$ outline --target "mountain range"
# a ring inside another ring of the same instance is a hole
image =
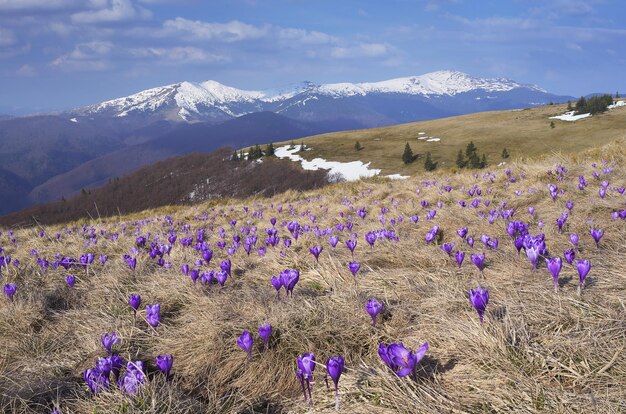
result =
[[[21,208],[70,196],[84,189],[94,187],[165,158],[199,151],[206,152],[225,146],[240,148],[259,143],[283,141],[326,132],[383,126],[483,111],[521,108],[575,99],[570,96],[559,96],[548,92],[535,85],[528,85],[502,78],[484,79],[453,71],[439,71],[423,75],[393,79],[380,82],[320,84],[305,82],[273,90],[242,90],[211,81],[199,83],[185,82],[149,89],[132,95],[65,112],[33,116],[0,118],[0,155],[4,159],[0,169],[0,188],[6,196],[0,204],[1,215]]]

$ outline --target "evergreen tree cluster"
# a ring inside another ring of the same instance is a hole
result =
[[[246,157],[241,150],[238,154],[236,150],[230,157],[231,161],[250,160],[255,160],[260,158],[264,156],[273,156],[275,153],[275,149],[273,143],[269,143],[266,147],[264,152],[258,144],[250,148]]]
[[[594,96],[588,99],[581,96],[576,103],[575,108],[576,114],[590,113],[592,115],[604,112],[608,109],[607,107],[613,103],[613,99],[611,95],[606,94],[599,96]]]
[[[481,157],[475,144],[474,145],[472,140],[467,146],[464,153],[463,150],[459,150],[457,157],[456,163],[457,167],[462,168],[485,168],[487,165],[487,159],[485,153]],[[503,151],[503,157],[506,152],[508,158],[508,152]]]

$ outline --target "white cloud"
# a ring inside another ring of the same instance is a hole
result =
[[[389,54],[393,49],[388,43],[359,43],[355,45],[343,46],[334,47],[331,51],[331,56],[340,59],[366,57],[380,57]]]
[[[224,56],[213,54],[196,47],[174,47],[172,48],[141,48],[129,49],[128,52],[131,56],[141,58],[156,58],[162,61],[177,62],[222,62],[227,61],[230,59]]]
[[[72,6],[79,5],[84,2],[73,0],[0,0],[0,11],[46,11],[58,9],[61,9]]]
[[[258,27],[237,21],[232,21],[225,23],[214,23],[199,21],[193,21],[180,17],[173,20],[168,20],[163,23],[163,27],[167,34],[183,33],[191,35],[193,38],[203,40],[218,40],[226,42],[235,42],[263,37],[267,34],[268,27]]]
[[[91,0],[92,10],[78,12],[71,15],[72,21],[76,23],[91,23],[114,22],[150,18],[152,15],[150,11],[141,7],[133,5],[130,0]]]
[[[16,71],[16,75],[22,77],[32,77],[37,75],[38,74],[35,68],[28,64],[24,64]]]
[[[108,69],[111,65],[107,58],[114,46],[111,42],[101,41],[94,41],[92,42],[77,44],[71,52],[60,56],[51,62],[51,66],[68,71],[99,71]]]

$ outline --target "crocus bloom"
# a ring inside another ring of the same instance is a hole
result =
[[[327,360],[326,365],[327,372],[333,381],[335,388],[335,407],[338,412],[339,410],[338,385],[338,382],[342,373],[344,366],[344,360],[342,356],[335,357],[331,357]]]
[[[145,378],[143,363],[142,361],[137,361],[133,362],[128,362],[125,374],[123,378],[120,378],[120,387],[123,387],[126,392],[130,395],[134,395],[138,392],[141,385],[144,382]]]
[[[263,342],[266,349],[268,348],[269,342],[270,337],[272,333],[272,327],[270,324],[266,323],[265,324],[260,326],[258,330],[260,338],[261,338]]]
[[[441,248],[446,254],[451,255],[451,253],[455,246],[455,243],[444,243],[441,247]]]
[[[156,328],[159,324],[161,320],[160,313],[160,304],[148,304],[146,307],[146,319],[148,323],[151,327]]]
[[[367,313],[371,316],[373,325],[375,328],[376,322],[376,318],[378,314],[382,311],[384,306],[382,302],[379,302],[375,299],[369,299],[366,305],[366,309]]]
[[[296,373],[301,383],[304,394],[305,402],[307,399],[307,391],[308,389],[309,401],[312,406],[312,396],[311,392],[312,387],[310,383],[313,379],[313,372],[315,368],[315,355],[312,353],[305,353],[297,358],[297,363],[298,369]]]
[[[360,263],[357,261],[351,261],[349,264],[349,269],[352,274],[356,285],[357,282],[356,275],[360,268]]]
[[[489,293],[487,288],[483,288],[479,286],[477,289],[470,289],[469,295],[469,299],[471,303],[476,310],[479,316],[481,324],[483,323],[483,316],[487,306],[489,299]]]
[[[604,234],[604,230],[602,229],[592,228],[590,231],[590,233],[593,238],[595,242],[597,247],[598,247],[600,239],[602,238]]]
[[[141,298],[139,294],[131,294],[129,298],[129,304],[135,313],[137,311],[141,303]]]
[[[316,246],[318,245],[314,246],[309,249],[311,254],[315,256],[316,261],[318,261],[320,253],[322,252],[323,248],[322,246]]]
[[[577,272],[578,270],[580,280],[577,291],[577,294],[580,295],[582,287],[591,267],[591,265],[590,261],[586,260],[578,260],[577,263]]]
[[[413,373],[416,365],[424,356],[428,349],[428,342],[426,342],[419,347],[417,351],[413,353],[406,349],[402,343],[393,343],[388,346],[383,343],[380,344],[378,351],[379,355],[385,364],[389,367],[400,377],[404,377]]]
[[[100,340],[102,345],[107,351],[110,356],[112,353],[112,347],[115,343],[119,343],[120,339],[116,336],[115,332],[110,333],[112,334],[106,333],[101,336]]]
[[[173,363],[174,357],[170,354],[166,354],[162,355],[158,355],[156,358],[156,364],[161,371],[165,374],[166,380],[167,382],[169,379],[169,374],[171,370]]]
[[[371,232],[366,233],[365,238],[367,243],[373,248],[377,237],[375,233],[370,231]]]
[[[562,267],[562,262],[561,258],[557,257],[555,258],[551,258],[546,261],[546,265],[548,269],[552,275],[553,279],[555,292],[558,292],[558,277]]]
[[[253,344],[253,340],[252,336],[249,331],[245,330],[244,330],[240,337],[237,340],[237,345],[243,350],[247,353],[249,359],[251,357],[251,353]]]
[[[465,253],[462,251],[456,251],[455,254],[455,259],[459,267],[461,267],[462,264],[465,256]]]
[[[329,237],[329,242],[332,247],[335,248],[338,243],[339,239],[338,237],[333,235]]]
[[[463,227],[461,228],[460,228],[456,231],[458,235],[462,238],[465,238],[468,232],[468,228],[467,227]]]
[[[568,249],[570,250],[564,250],[564,257],[567,263],[570,265],[572,264],[574,259],[575,259],[575,251],[572,249]]]
[[[570,241],[574,247],[578,248],[579,238],[578,234],[574,233],[570,234]]]
[[[17,285],[13,283],[9,283],[4,285],[4,294],[11,300],[9,301],[13,301],[13,297],[17,290]]]
[[[352,239],[348,239],[346,242],[347,249],[348,248],[351,252],[352,256],[353,256],[355,248],[357,244],[357,241]]]
[[[74,287],[76,280],[75,276],[73,275],[67,275],[65,278],[67,284],[70,288]]]
[[[471,254],[471,259],[472,261],[478,269],[482,272],[484,267],[485,256],[484,252],[479,254]]]
[[[222,288],[227,280],[228,274],[225,270],[221,270],[216,272],[215,273],[215,277]]]

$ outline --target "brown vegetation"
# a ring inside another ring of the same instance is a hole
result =
[[[112,179],[105,185],[97,189],[85,190],[80,194],[65,200],[26,209],[0,218],[0,225],[15,226],[61,223],[89,217],[101,218],[131,213],[162,206],[188,204],[204,200],[212,200],[229,197],[241,198],[256,195],[270,196],[289,190],[306,190],[318,188],[327,184],[325,171],[304,171],[290,161],[267,158],[262,162],[228,161],[233,150],[225,148],[209,154],[198,153],[168,159],[143,168],[125,177]]]
[[[424,186],[424,179],[444,181],[438,173],[398,182],[375,179],[366,182],[342,183],[302,194],[292,191],[268,199],[224,200],[187,207],[171,207],[125,216],[105,224],[97,219],[86,222],[109,235],[127,225],[131,235],[140,219],[171,215],[177,227],[188,222],[194,232],[213,223],[193,220],[207,211],[231,236],[230,219],[265,230],[270,218],[308,220],[298,215],[309,210],[322,230],[342,221],[338,213],[354,214],[350,206],[341,203],[347,198],[355,208],[367,206],[368,218],[353,220],[359,236],[355,258],[362,263],[357,289],[346,266],[351,259],[344,232],[336,249],[307,232],[283,255],[271,247],[263,258],[239,252],[233,259],[233,275],[224,288],[195,286],[179,272],[182,263],[192,264],[198,257],[194,249],[173,248],[171,269],[159,268],[143,254],[134,273],[120,259],[134,244],[134,235],[85,247],[81,229],[60,239],[36,237],[36,229],[17,230],[18,249],[9,243],[5,232],[0,241],[9,254],[22,260],[21,268],[3,273],[3,282],[14,281],[20,286],[13,303],[0,299],[0,406],[5,412],[42,413],[58,404],[64,412],[287,413],[334,412],[333,396],[323,382],[325,358],[342,353],[347,361],[339,386],[342,413],[591,413],[617,413],[626,411],[626,273],[622,264],[626,247],[624,220],[611,221],[611,211],[624,208],[624,197],[612,192],[602,201],[597,195],[599,180],[592,179],[590,162],[617,161],[617,167],[608,177],[612,186],[625,187],[626,149],[623,141],[590,152],[569,156],[557,154],[542,162],[509,165],[519,180],[509,185],[501,168],[493,185],[470,172],[448,176],[454,191],[440,193],[438,186]],[[531,222],[533,235],[541,218],[550,254],[558,255],[569,246],[568,233],[580,233],[582,251],[576,255],[592,261],[592,269],[581,297],[576,297],[577,271],[564,263],[558,295],[552,289],[552,280],[544,264],[535,272],[524,255],[518,256],[499,218],[492,226],[477,215],[477,209],[459,207],[456,201],[469,199],[465,190],[477,182],[494,209],[503,201],[516,210],[515,219]],[[136,398],[117,390],[91,396],[80,373],[104,353],[98,341],[100,334],[114,330],[123,341],[116,348],[127,359],[147,361],[150,380]],[[42,272],[25,253],[34,248],[48,258],[57,252],[75,257],[89,250],[112,257],[104,268],[96,264],[87,272],[75,270],[78,281],[73,291],[65,286],[61,269]],[[412,350],[428,340],[431,349],[417,367],[417,380],[396,377],[381,361],[377,353],[379,343],[401,342]],[[318,362],[313,393],[314,411],[303,403],[294,369],[297,355],[314,351]],[[399,242],[379,241],[371,250],[362,239],[365,232],[382,228],[377,218],[381,207],[390,207],[388,218],[404,215],[405,221],[396,226]],[[276,329],[267,352],[257,342],[250,361],[234,342],[245,328],[253,332],[266,320]],[[289,266],[299,269],[302,276],[292,299],[278,301],[268,279]],[[144,303],[161,303],[163,322],[155,331],[147,327],[142,310],[134,320],[127,303],[129,293],[141,293]],[[468,255],[461,269],[436,245],[425,245],[424,233],[437,223],[443,230],[443,242],[453,242]],[[491,297],[482,327],[466,293],[479,284],[489,288]],[[571,170],[558,186],[567,192],[554,203],[547,194],[548,171],[560,162]],[[454,230],[465,225],[476,239],[485,233],[500,239],[498,251],[488,250],[477,240],[473,249],[462,243]],[[155,372],[154,357],[165,352],[174,354],[173,381],[169,385]],[[384,301],[386,309],[375,330],[363,307],[370,296]],[[566,231],[560,235],[554,223],[564,210],[567,199],[575,203]],[[426,222],[420,200],[445,203],[434,220]],[[488,265],[482,277],[469,260],[469,252],[486,252]],[[588,219],[606,231],[598,249],[590,238]],[[144,224],[140,234],[165,232],[162,220]],[[307,249],[314,244],[325,246],[317,264]],[[591,185],[583,193],[576,188],[577,177],[583,173]],[[245,214],[243,207],[265,212],[262,219]],[[49,236],[62,229],[63,225],[43,228]],[[513,191],[535,188],[538,192],[515,196]],[[538,217],[530,218],[525,209],[535,205]],[[226,256],[216,249],[212,267]],[[421,217],[417,225],[407,218],[415,214]],[[281,238],[288,232],[279,226]],[[214,247],[215,234],[208,240]]]

